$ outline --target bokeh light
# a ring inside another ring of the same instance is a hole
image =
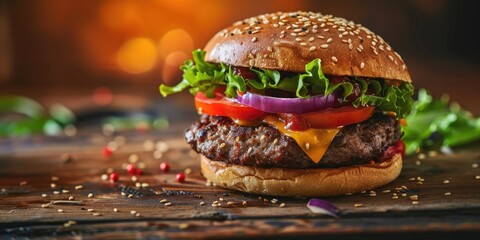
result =
[[[194,46],[193,40],[190,34],[186,31],[182,29],[175,29],[170,31],[169,31],[163,35],[159,43],[159,51],[162,58],[166,59],[172,52],[181,51],[185,53],[189,53],[193,50]]]
[[[109,88],[105,87],[100,87],[96,88],[92,96],[94,101],[99,105],[106,105],[112,102],[113,100],[113,94],[111,90]]]
[[[153,68],[157,60],[158,56],[156,47],[153,41],[149,39],[145,38],[133,38],[124,43],[122,47],[118,51],[117,56],[117,60],[118,64],[121,68],[127,72],[139,74],[140,73],[145,73]]]
[[[162,77],[164,83],[169,84],[173,84],[177,83],[180,79],[179,77],[181,73],[180,69],[179,71],[179,66],[183,64],[184,61],[190,58],[190,56],[184,52],[180,51],[176,51],[169,54],[166,58],[163,66]]]

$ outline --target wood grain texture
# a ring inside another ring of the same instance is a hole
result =
[[[480,232],[480,179],[475,179],[480,173],[480,168],[474,168],[480,161],[479,145],[475,144],[459,150],[453,155],[439,155],[420,160],[414,157],[406,158],[403,171],[397,180],[379,189],[353,195],[327,198],[343,211],[339,220],[313,214],[306,207],[307,199],[277,198],[277,202],[272,202],[273,197],[250,195],[206,185],[200,173],[197,155],[191,152],[178,131],[168,133],[154,133],[146,134],[128,133],[124,134],[127,143],[119,147],[110,159],[102,156],[102,147],[115,138],[96,134],[86,134],[73,137],[10,139],[0,140],[0,236],[70,236],[79,235],[101,237],[139,236],[188,237],[256,237],[334,235],[339,237],[351,234],[367,237],[371,234],[394,235],[400,232],[414,237],[456,234],[467,235]],[[134,183],[124,168],[131,154],[137,154],[139,158],[137,165],[145,164],[144,173]],[[100,178],[110,167],[120,174],[120,181],[114,184]],[[146,151],[144,146],[150,144],[163,141],[163,153],[161,159],[155,159],[149,145]],[[51,205],[47,209],[41,206],[56,200],[67,200],[71,195],[76,205]],[[175,174],[191,169],[184,184],[176,182]],[[170,163],[172,170],[168,173],[162,173],[158,166],[162,161]],[[66,163],[63,154],[71,154],[72,160]],[[137,187],[135,183],[149,183],[144,187]],[[172,204],[166,207],[163,198]],[[393,193],[397,193],[398,199],[392,199]],[[221,206],[211,206],[216,200]],[[76,220],[76,224],[63,224]],[[353,207],[360,202],[363,207]],[[83,189],[74,189],[81,184]],[[59,178],[52,182],[52,176]]]

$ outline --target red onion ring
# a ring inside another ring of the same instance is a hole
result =
[[[340,211],[336,206],[329,202],[321,199],[312,198],[308,203],[306,207],[314,213],[328,215],[334,217],[338,219]]]
[[[265,112],[274,113],[303,113],[323,110],[334,106],[342,101],[340,97],[335,93],[330,94],[326,96],[322,95],[318,95],[307,98],[282,98],[267,96],[256,94],[249,92],[247,92],[242,95],[239,94],[236,99],[240,103]]]

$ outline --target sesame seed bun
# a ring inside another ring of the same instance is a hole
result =
[[[406,66],[400,55],[393,50],[382,38],[361,25],[345,19],[311,12],[292,12],[290,13],[280,13],[266,14],[239,21],[216,34],[207,44],[204,49],[207,53],[205,61],[244,67],[252,67],[293,72],[305,72],[305,65],[317,57],[321,60],[323,72],[328,75],[371,77],[410,82],[411,78]]]
[[[356,193],[377,188],[386,184],[392,181],[398,177],[402,168],[402,158],[400,154],[396,154],[390,159],[381,163],[368,164],[335,168],[303,169],[269,168],[263,168],[248,166],[228,164],[220,161],[212,161],[201,155],[201,171],[206,178],[218,186],[250,193],[265,195],[280,196],[294,196],[315,197],[343,195],[349,193]]]

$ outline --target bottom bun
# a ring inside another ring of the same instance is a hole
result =
[[[398,177],[402,168],[402,155],[396,154],[390,159],[381,163],[359,165],[336,168],[302,169],[268,168],[228,164],[220,161],[213,161],[201,155],[201,169],[204,176],[210,181],[221,187],[232,189],[255,194],[278,196],[295,196],[314,197],[343,195],[349,193],[355,193],[373,189],[384,185],[392,181]]]

